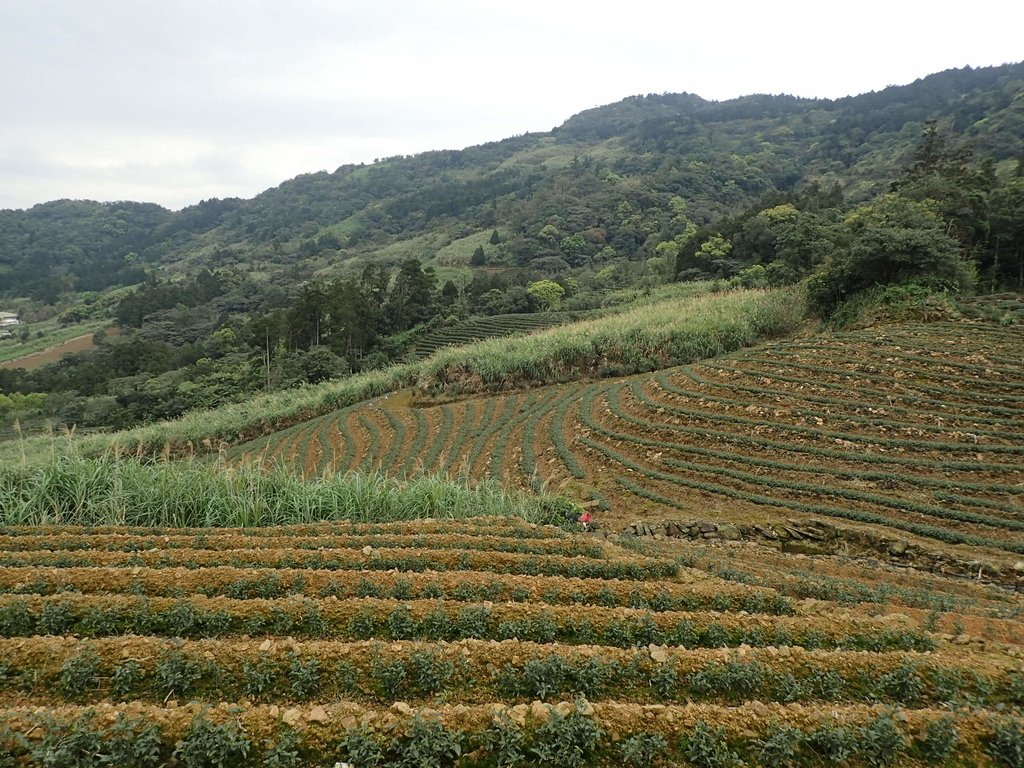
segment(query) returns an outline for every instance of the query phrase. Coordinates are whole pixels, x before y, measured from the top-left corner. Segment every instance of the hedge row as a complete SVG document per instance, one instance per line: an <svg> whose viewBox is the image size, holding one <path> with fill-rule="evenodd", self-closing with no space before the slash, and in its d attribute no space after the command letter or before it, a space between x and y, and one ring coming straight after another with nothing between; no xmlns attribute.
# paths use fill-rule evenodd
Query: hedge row
<svg viewBox="0 0 1024 768"><path fill-rule="evenodd" d="M391 571L333 572L292 569L254 571L242 568L222 567L194 569L178 568L78 568L60 569L29 567L21 568L0 568L0 594L47 595L72 592L88 594L123 593L156 597L183 597L190 594L229 597L235 599L278 598L296 595L311 597L389 597L395 599L441 599L458 601L535 602L641 608L654 611L690 611L707 610L790 615L794 612L792 602L771 589L733 585L713 579L692 583L592 580L552 576L497 575L485 572L400 573Z"/></svg>
<svg viewBox="0 0 1024 768"><path fill-rule="evenodd" d="M426 767L543 765L552 768L620 767L635 768L667 764L714 768L746 765L809 766L856 766L985 764L1019 766L1024 733L1020 720L984 710L953 717L944 711L908 711L859 706L818 711L798 705L727 708L709 705L647 707L625 704L594 704L579 700L549 705L454 707L415 710L404 704L382 712L350 703L280 711L277 706L159 707L104 705L47 711L30 708L0 710L0 759L62 768L112 764L129 768L153 768L173 762L186 766L272 766L329 765L343 761L361 768L381 766Z"/></svg>
<svg viewBox="0 0 1024 768"><path fill-rule="evenodd" d="M502 536L491 537L481 531L479 535L443 534L369 534L358 536L323 534L315 536L290 536L280 539L219 533L214 529L195 535L176 535L140 536L124 534L51 534L8 536L0 535L0 551L8 552L29 551L71 551L94 550L113 552L133 552L157 549L165 550L228 551L279 549L284 545L289 549L330 550L362 549L368 546L378 549L399 550L406 549L453 550L478 553L494 552L572 557L601 558L607 554L600 543L565 537L548 540L538 539L521 540Z"/></svg>
<svg viewBox="0 0 1024 768"><path fill-rule="evenodd" d="M396 639L456 640L464 638L529 640L542 643L599 644L620 647L659 644L687 647L783 646L861 650L930 650L935 644L928 636L904 623L876 619L833 616L822 618L683 612L585 606L553 606L530 604L452 603L440 600L395 600L379 598L315 599L298 597L275 600L191 597L186 599L66 594L54 596L0 596L0 637L71 634L82 637L103 637L129 633L191 638L272 635L350 639Z"/></svg>
<svg viewBox="0 0 1024 768"><path fill-rule="evenodd" d="M386 702L442 697L463 702L556 700L568 695L646 703L700 701L735 703L750 700L786 703L802 701L887 703L913 707L951 705L1022 707L1024 703L1024 672L965 664L963 660L937 659L928 654L803 651L789 648L738 652L663 649L621 650L605 647L555 647L519 642L461 641L457 643L362 642L356 643L235 640L187 641L134 637L69 643L65 638L39 638L29 646L19 641L0 641L0 688L33 696L33 701L164 700L171 696L212 701L251 700L274 702L353 700Z"/></svg>
<svg viewBox="0 0 1024 768"><path fill-rule="evenodd" d="M644 557L595 559L552 555L538 556L504 552L481 552L446 550L408 549L334 550L323 552L280 547L276 549L255 549L219 552L208 550L152 550L128 553L95 551L53 552L42 550L14 553L0 553L0 566L48 566L58 568L90 566L115 567L167 567L182 566L192 568L223 566L254 568L297 568L333 571L381 571L394 570L414 572L435 571L485 571L495 573L560 576L595 579L622 579L650 581L676 576L679 567L665 560Z"/></svg>

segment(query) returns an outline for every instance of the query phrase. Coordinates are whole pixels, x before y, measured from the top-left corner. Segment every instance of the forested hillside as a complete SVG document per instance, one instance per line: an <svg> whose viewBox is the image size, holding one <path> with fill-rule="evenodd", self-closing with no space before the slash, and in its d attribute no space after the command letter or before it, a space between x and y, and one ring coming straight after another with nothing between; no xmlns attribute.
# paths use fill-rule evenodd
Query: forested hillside
<svg viewBox="0 0 1024 768"><path fill-rule="evenodd" d="M839 182L848 200L859 201L882 191L910 155L926 121L937 121L946 137L969 141L978 159L1008 165L1020 157L1024 120L1024 64L946 71L904 86L832 101L758 95L714 103L688 93L639 96L577 114L551 132L529 134L458 151L431 152L297 177L250 200L209 200L176 212L145 204L56 201L24 211L0 211L0 296L30 296L51 302L63 291L80 291L139 282L143 271L199 263L214 269L258 261L305 277L353 260L397 264L406 254L430 260L458 239L497 227L504 241L486 256L501 264L522 265L541 259L560 259L572 266L592 257L637 259L650 254L680 213L699 226L758 201L766 194L817 184L825 190Z"/></svg>
<svg viewBox="0 0 1024 768"><path fill-rule="evenodd" d="M22 324L0 341L0 360L18 355L18 346L58 328L115 322L123 332L116 339L100 337L98 351L35 370L0 370L0 394L47 394L44 406L32 412L0 406L6 430L44 416L70 427L125 427L402 360L422 340L472 317L604 308L671 281L716 281L715 288L780 286L804 281L812 309L822 318L834 314L848 299L879 284L918 282L927 290L995 292L1024 284L1024 63L991 68L952 70L878 92L836 100L757 95L716 103L688 93L639 96L577 114L550 132L528 134L457 151L437 151L300 176L248 200L209 200L176 212L146 203L49 202L24 211L0 211L0 310L18 312Z"/></svg>

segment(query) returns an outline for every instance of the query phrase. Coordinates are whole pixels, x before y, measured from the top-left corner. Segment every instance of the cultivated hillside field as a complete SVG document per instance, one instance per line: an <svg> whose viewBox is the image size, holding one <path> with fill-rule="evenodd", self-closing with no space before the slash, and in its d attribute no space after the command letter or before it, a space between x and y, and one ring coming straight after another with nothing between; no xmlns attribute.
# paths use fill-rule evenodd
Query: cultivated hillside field
<svg viewBox="0 0 1024 768"><path fill-rule="evenodd" d="M929 552L954 551L991 565L1011 579L1024 554L1024 331L987 324L947 322L884 327L775 342L692 365L622 379L539 388L441 403L416 402L408 392L354 405L229 451L231 462L287 463L308 476L359 469L403 476L430 473L486 478L527 489L554 491L597 507L597 518L616 531L635 520L704 519L766 526L789 519L812 520L894 536Z"/></svg>
<svg viewBox="0 0 1024 768"><path fill-rule="evenodd" d="M997 589L921 576L905 581L889 573L809 565L784 579L758 576L781 573L754 550L726 554L693 548L674 558L629 550L509 518L384 524L331 523L266 529L6 528L0 562L1 754L7 765L26 757L45 765L139 765L331 765L340 760L356 766L833 765L1016 764L1024 683L1020 662L1001 641L1020 637L1019 603ZM962 609L980 636L945 634L940 624ZM875 600L931 606L889 614ZM827 591L834 604L798 598L812 588Z"/></svg>
<svg viewBox="0 0 1024 768"><path fill-rule="evenodd" d="M943 320L757 341L716 338L719 353L676 367L659 367L656 328L588 365L580 381L525 387L512 361L502 379L480 354L467 363L455 350L422 362L417 387L397 389L184 464L61 457L48 465L7 467L0 480L0 766L500 766L737 768L741 766L1024 766L1024 329L980 320ZM547 336L503 341L543 362L554 344ZM574 519L583 507L601 526L583 533ZM649 372L616 377L625 359ZM578 332L569 327L554 337L562 350ZM438 477L468 479L468 488Z"/></svg>

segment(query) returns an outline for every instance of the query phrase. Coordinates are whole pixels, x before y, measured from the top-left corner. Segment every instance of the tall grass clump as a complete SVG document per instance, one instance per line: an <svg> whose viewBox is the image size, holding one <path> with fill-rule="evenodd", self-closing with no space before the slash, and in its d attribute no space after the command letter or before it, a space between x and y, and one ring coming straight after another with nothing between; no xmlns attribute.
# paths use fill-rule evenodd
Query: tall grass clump
<svg viewBox="0 0 1024 768"><path fill-rule="evenodd" d="M705 359L795 331L805 317L805 307L799 293L791 289L749 290L668 300L639 306L616 315L558 327L524 337L484 341L458 348L442 349L423 363L417 385L426 391L481 391L515 387L533 383L548 383L580 378L633 374Z"/></svg>
<svg viewBox="0 0 1024 768"><path fill-rule="evenodd" d="M222 448L246 442L345 407L416 384L426 391L456 394L513 388L526 385L645 372L711 357L794 331L805 318L803 295L794 289L752 290L692 295L704 286L672 286L655 293L645 304L633 305L614 314L519 337L496 339L441 350L426 360L352 375L344 378L255 397L244 402L186 414L179 418L116 433L74 437L43 436L0 443L0 464L52 461L58 456L70 454L97 456L110 452L140 456L177 457L216 452Z"/></svg>
<svg viewBox="0 0 1024 768"><path fill-rule="evenodd" d="M336 520L375 522L432 518L457 519L481 515L514 516L537 524L565 521L573 511L572 504L559 498L518 494L488 482L471 486L429 476L401 482L378 474L349 474L304 481L283 469L264 470L251 466L232 469L194 461L144 463L134 459L109 456L100 458L62 457L48 464L7 466L0 471L0 525L120 525L154 527L239 527L284 525Z"/></svg>
<svg viewBox="0 0 1024 768"><path fill-rule="evenodd" d="M178 456L217 452L220 447L247 441L329 412L409 386L416 379L416 366L402 365L362 373L316 385L309 385L254 397L243 402L225 405L214 409L193 411L179 418L110 434L99 433L73 438L69 436L34 437L17 442L9 441L0 444L0 463L49 461L69 453L97 456L109 452L142 456Z"/></svg>

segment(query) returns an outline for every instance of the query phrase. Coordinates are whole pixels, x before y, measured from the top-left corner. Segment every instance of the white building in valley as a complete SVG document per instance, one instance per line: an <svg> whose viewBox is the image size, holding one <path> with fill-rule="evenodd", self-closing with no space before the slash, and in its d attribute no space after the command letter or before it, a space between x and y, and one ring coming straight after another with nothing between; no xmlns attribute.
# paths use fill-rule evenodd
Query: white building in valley
<svg viewBox="0 0 1024 768"><path fill-rule="evenodd" d="M0 311L0 328L5 328L20 325L20 321L17 314L12 312Z"/></svg>

